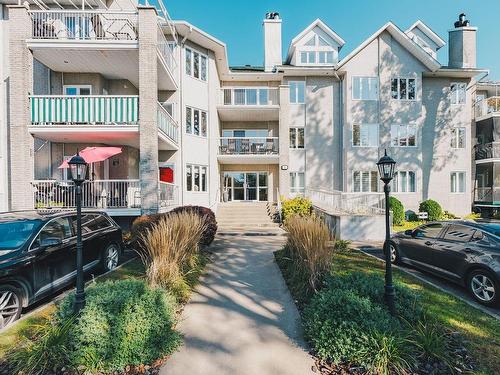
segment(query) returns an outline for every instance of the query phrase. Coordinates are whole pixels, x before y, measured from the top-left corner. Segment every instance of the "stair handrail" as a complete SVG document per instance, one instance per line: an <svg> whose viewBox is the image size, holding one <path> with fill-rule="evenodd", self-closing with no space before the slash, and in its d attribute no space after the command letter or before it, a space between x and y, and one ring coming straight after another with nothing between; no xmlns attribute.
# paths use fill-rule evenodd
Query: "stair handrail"
<svg viewBox="0 0 500 375"><path fill-rule="evenodd" d="M277 208L279 220L279 223L282 223L282 203L279 188L276 189L277 193Z"/></svg>

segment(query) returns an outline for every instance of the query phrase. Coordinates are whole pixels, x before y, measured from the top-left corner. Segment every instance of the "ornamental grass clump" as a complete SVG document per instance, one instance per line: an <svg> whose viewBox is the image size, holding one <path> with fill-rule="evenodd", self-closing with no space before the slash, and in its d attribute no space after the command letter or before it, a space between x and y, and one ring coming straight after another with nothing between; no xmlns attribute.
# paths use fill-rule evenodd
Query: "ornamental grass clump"
<svg viewBox="0 0 500 375"><path fill-rule="evenodd" d="M293 215L288 217L285 223L285 227L288 233L288 240L285 249L285 256L290 262L289 268L293 278L298 281L302 280L304 282L296 282L295 285L305 287L311 292L317 291L320 287L323 277L330 268L333 252L333 244L329 229L325 223L318 217L314 215L310 216L305 216ZM301 294L308 294L308 290L303 290Z"/></svg>
<svg viewBox="0 0 500 375"><path fill-rule="evenodd" d="M172 213L155 223L140 236L144 248L139 253L146 269L147 280L152 287L159 286L171 292L180 301L186 301L189 295L190 289L188 280L191 273L197 272L200 264L199 244L202 236L206 229L206 222L198 215L192 212Z"/></svg>

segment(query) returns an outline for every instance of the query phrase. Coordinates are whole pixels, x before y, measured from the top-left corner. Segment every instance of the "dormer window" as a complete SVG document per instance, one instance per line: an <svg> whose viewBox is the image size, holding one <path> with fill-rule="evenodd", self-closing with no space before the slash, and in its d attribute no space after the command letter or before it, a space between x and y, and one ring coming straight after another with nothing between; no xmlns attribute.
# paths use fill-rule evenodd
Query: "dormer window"
<svg viewBox="0 0 500 375"><path fill-rule="evenodd" d="M299 52L300 60L299 60L301 65L319 64L330 65L334 65L334 49L324 38L317 34L315 34L311 37L305 42Z"/></svg>

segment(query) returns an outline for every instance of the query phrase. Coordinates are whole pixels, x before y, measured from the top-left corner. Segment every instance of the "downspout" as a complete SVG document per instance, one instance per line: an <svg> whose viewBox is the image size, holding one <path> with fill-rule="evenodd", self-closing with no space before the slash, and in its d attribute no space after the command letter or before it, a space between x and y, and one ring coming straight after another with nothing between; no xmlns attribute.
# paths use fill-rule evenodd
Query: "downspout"
<svg viewBox="0 0 500 375"><path fill-rule="evenodd" d="M343 145L344 145L343 139L344 135L343 118L343 79L340 78L337 72L336 67L334 67L333 72L335 76L339 83L338 91L339 99L339 123L340 135L339 139L340 143L339 145L340 149L339 156L340 154L340 159L338 165L340 165L342 169L341 173L342 177L342 190L345 190L345 178L344 173L345 175L344 160L344 149ZM335 183L332 184L332 190L336 190L335 187Z"/></svg>

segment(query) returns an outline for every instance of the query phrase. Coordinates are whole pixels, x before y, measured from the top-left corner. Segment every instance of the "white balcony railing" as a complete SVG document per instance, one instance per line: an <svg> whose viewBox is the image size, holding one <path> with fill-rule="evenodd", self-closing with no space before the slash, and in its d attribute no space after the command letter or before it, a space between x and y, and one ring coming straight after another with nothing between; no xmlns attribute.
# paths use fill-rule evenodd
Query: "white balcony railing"
<svg viewBox="0 0 500 375"><path fill-rule="evenodd" d="M279 154L279 137L220 137L219 152L220 155L260 155Z"/></svg>
<svg viewBox="0 0 500 375"><path fill-rule="evenodd" d="M482 99L475 103L475 117L478 118L485 116L489 114L500 114L500 96L493 96L491 97Z"/></svg>
<svg viewBox="0 0 500 375"><path fill-rule="evenodd" d="M340 213L377 215L384 214L385 210L385 200L382 193L349 193L337 191L330 191L307 188L304 194L312 201L313 205L325 210L328 210Z"/></svg>
<svg viewBox="0 0 500 375"><path fill-rule="evenodd" d="M177 185L160 181L159 184L159 208L162 209L168 208L179 205L179 188Z"/></svg>
<svg viewBox="0 0 500 375"><path fill-rule="evenodd" d="M489 143L483 144L478 144L474 146L475 150L475 159L477 160L492 159L500 159L500 142L493 142Z"/></svg>
<svg viewBox="0 0 500 375"><path fill-rule="evenodd" d="M138 96L112 96L108 95L86 96L52 95L38 95L30 97L31 115L31 120L32 124L42 125L53 124L74 124L78 123L91 124L136 124L138 121L138 115L139 109Z"/></svg>
<svg viewBox="0 0 500 375"><path fill-rule="evenodd" d="M178 135L179 131L177 122L176 122L165 108L158 102L157 109L157 120L159 129L169 138L174 142L178 144Z"/></svg>
<svg viewBox="0 0 500 375"><path fill-rule="evenodd" d="M78 11L68 10L34 10L29 12L32 19L32 38L37 39L87 40L137 40L137 12L97 10L82 10Z"/></svg>
<svg viewBox="0 0 500 375"><path fill-rule="evenodd" d="M173 51L175 44L174 42L168 42L163 32L162 27L158 23L158 34L157 47L160 54L164 60L166 65L172 74L176 66L176 63Z"/></svg>
<svg viewBox="0 0 500 375"><path fill-rule="evenodd" d="M475 202L482 202L492 204L499 204L500 206L500 187L484 187L480 188L476 188L474 194L474 198Z"/></svg>
<svg viewBox="0 0 500 375"><path fill-rule="evenodd" d="M279 88L270 88L248 87L244 88L238 87L240 88L221 88L221 103L225 106L274 106L279 105Z"/></svg>
<svg viewBox="0 0 500 375"><path fill-rule="evenodd" d="M82 208L92 208L109 209L140 208L141 203L140 186L139 180L95 180L91 181L85 181L82 186ZM36 180L32 182L35 206L36 209L44 209L48 208L57 209L72 209L76 207L75 187L72 181L40 180Z"/></svg>

